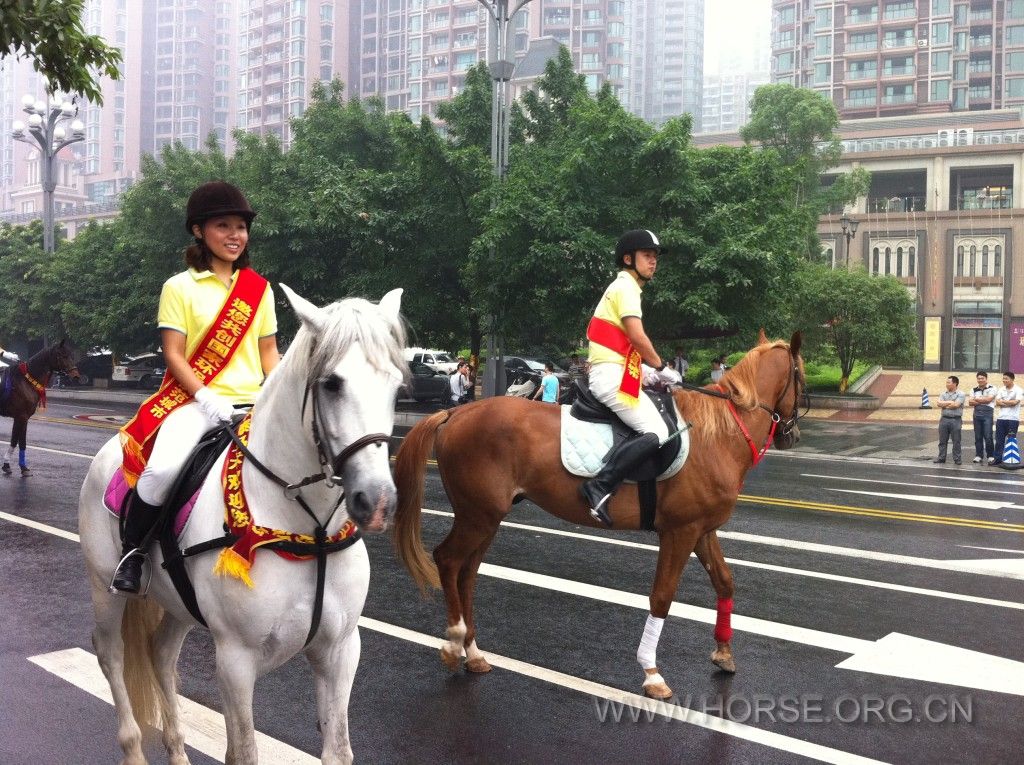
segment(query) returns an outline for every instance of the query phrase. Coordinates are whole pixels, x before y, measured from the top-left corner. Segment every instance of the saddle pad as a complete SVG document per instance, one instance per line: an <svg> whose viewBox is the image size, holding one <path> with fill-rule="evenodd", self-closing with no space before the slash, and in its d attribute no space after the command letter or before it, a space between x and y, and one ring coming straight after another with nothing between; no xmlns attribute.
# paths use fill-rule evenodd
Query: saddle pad
<svg viewBox="0 0 1024 765"><path fill-rule="evenodd" d="M589 478L595 476L603 463L603 459L613 444L613 432L611 424L580 421L570 415L571 406L565 404L561 409L561 456L563 467L572 474L580 477ZM688 456L689 442L689 431L680 434L680 448L676 459L658 476L657 480L664 480L673 476L682 468ZM677 412L677 421L683 422L682 418Z"/></svg>
<svg viewBox="0 0 1024 765"><path fill-rule="evenodd" d="M105 505L112 515L119 518L123 507L125 498L130 490L122 472L119 468L114 474L104 493L104 501ZM179 538L184 531L195 503L198 497L198 489L191 497L177 512L174 519L174 532L175 538Z"/></svg>

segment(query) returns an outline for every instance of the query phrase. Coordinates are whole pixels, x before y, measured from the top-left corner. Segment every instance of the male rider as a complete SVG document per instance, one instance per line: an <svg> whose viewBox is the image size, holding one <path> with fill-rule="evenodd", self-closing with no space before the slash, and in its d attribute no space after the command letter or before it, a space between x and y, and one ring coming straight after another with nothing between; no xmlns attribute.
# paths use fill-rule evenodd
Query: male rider
<svg viewBox="0 0 1024 765"><path fill-rule="evenodd" d="M16 353L4 350L3 348L0 348L0 361L7 362L12 364L16 364L20 362L20 357Z"/></svg>
<svg viewBox="0 0 1024 765"><path fill-rule="evenodd" d="M589 387L594 396L615 412L623 422L638 433L611 449L597 475L581 485L580 489L593 517L608 526L613 525L608 510L610 499L617 488L633 469L655 453L668 436L668 429L652 400L641 392L641 361L654 368L661 380L669 384L682 382L679 374L665 364L644 331L641 307L641 290L654 275L661 250L660 241L650 230L631 230L622 235L616 246L615 256L620 272L601 297L587 331L589 342Z"/></svg>

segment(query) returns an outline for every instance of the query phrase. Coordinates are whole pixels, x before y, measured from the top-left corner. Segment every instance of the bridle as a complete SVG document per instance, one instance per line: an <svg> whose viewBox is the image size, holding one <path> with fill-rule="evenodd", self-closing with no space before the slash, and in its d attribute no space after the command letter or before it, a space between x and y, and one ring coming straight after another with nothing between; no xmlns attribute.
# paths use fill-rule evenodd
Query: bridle
<svg viewBox="0 0 1024 765"><path fill-rule="evenodd" d="M694 385L683 383L682 387L696 392L726 400L731 413L736 421L751 451L753 464L758 465L773 442L780 425L782 434L788 438L801 417L806 415L809 410L809 400L804 391L805 409L802 416L799 410L800 399L805 383L796 358L790 347L786 348L791 364L792 374L787 376L786 385L772 406L759 401L756 406L768 413L771 420L768 434L762 447L758 449L746 425L742 419L730 392L716 383L714 390ZM786 400L789 389L793 388L793 404L790 415L784 418L780 410L780 405Z"/></svg>

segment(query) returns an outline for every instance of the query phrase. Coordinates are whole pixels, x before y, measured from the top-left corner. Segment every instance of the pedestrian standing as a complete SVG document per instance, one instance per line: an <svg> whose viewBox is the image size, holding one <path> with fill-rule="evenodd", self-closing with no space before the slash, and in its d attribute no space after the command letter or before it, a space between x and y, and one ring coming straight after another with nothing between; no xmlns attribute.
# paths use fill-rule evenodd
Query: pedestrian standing
<svg viewBox="0 0 1024 765"><path fill-rule="evenodd" d="M683 347L678 345L675 349L675 355L671 363L672 368L676 370L682 379L685 379L688 371L689 365L688 359L686 358Z"/></svg>
<svg viewBox="0 0 1024 765"><path fill-rule="evenodd" d="M455 372L450 377L450 383L451 405L456 406L469 402L469 392L472 385L469 378L469 367L468 363L464 361L460 361Z"/></svg>
<svg viewBox="0 0 1024 765"><path fill-rule="evenodd" d="M973 459L972 463L982 463L987 457L990 465L995 459L993 436L993 408L992 404L996 395L996 388L988 383L988 373L984 371L978 371L976 376L977 386L973 388L968 404L973 410L973 423L976 455Z"/></svg>
<svg viewBox="0 0 1024 765"><path fill-rule="evenodd" d="M712 366L710 375L712 383L717 383L721 380L725 373L725 369L724 356L719 356L712 361Z"/></svg>
<svg viewBox="0 0 1024 765"><path fill-rule="evenodd" d="M1015 383L1015 376L1013 372L1007 371L1002 374L1003 387L998 389L994 403L996 408L995 451L993 457L989 459L989 465L1000 465L1007 438L1017 434L1020 416L1020 407L1024 392Z"/></svg>
<svg viewBox="0 0 1024 765"><path fill-rule="evenodd" d="M554 372L553 364L547 361L544 366L544 373L537 391L532 398L536 399L539 398L546 403L557 403L559 396L559 382Z"/></svg>
<svg viewBox="0 0 1024 765"><path fill-rule="evenodd" d="M953 445L952 452L954 464L960 465L962 461L961 456L961 441L963 408L966 397L964 393L958 390L959 379L955 375L946 378L946 391L940 395L937 406L941 409L939 428L939 443L938 456L932 462L937 463L945 463L948 441L952 438Z"/></svg>

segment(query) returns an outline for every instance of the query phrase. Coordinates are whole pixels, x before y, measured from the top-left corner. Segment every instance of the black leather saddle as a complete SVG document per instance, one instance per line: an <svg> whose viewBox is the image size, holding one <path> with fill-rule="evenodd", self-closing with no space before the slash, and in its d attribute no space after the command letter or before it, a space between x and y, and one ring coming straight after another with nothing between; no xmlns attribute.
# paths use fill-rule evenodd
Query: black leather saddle
<svg viewBox="0 0 1024 765"><path fill-rule="evenodd" d="M609 424L612 428L614 445L634 435L635 431L627 425L609 408L597 399L589 389L579 381L575 381L576 398L570 409L570 415L576 419L588 422ZM654 480L666 470L677 457L681 446L681 439L676 437L671 439L660 448L656 455L641 465L627 480L641 482ZM640 395L646 395L652 400L668 427L668 432L672 434L679 430L679 426L671 393L659 393L643 390Z"/></svg>

